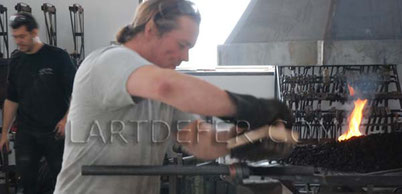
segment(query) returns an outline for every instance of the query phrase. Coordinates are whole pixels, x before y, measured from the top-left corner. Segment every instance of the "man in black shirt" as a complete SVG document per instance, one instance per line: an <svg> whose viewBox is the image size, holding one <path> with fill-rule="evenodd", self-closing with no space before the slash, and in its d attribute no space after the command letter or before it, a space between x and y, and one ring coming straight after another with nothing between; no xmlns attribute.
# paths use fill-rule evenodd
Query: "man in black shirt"
<svg viewBox="0 0 402 194"><path fill-rule="evenodd" d="M11 57L6 101L4 102L3 125L0 147L7 146L8 150L8 139L7 135L15 117L18 123L18 128L15 145L17 170L21 176L21 181L25 194L35 193L38 174L39 162L42 157L46 158L54 183L61 167L63 153L64 139L59 137L64 136L64 129L71 95L74 76L76 71L67 53L61 49L44 44L38 39L38 25L32 15L25 13L19 13L11 18L11 22L12 34L20 52Z"/></svg>

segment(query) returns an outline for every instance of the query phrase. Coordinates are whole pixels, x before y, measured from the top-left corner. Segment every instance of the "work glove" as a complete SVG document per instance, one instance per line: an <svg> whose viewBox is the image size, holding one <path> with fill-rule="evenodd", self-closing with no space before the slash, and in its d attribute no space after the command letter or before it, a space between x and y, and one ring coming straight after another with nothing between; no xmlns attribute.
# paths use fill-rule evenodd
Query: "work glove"
<svg viewBox="0 0 402 194"><path fill-rule="evenodd" d="M236 114L232 117L221 117L222 120L227 121L234 123L239 127L245 129L255 129L261 127L265 125L271 125L278 121L283 123L287 129L291 129L293 122L293 117L290 110L285 103L275 99L269 99L257 98L250 95L238 94L226 91L232 101L236 106Z"/></svg>
<svg viewBox="0 0 402 194"><path fill-rule="evenodd" d="M250 130L256 129L265 125L274 125L278 123L282 123L286 129L291 130L293 123L293 117L291 111L285 103L275 99L265 99L259 98L249 95L238 94L227 91L228 95L236 106L237 110L236 114L232 117L222 117L221 119L234 123L239 127L245 129L240 135ZM280 159L287 156L293 149L294 145L286 142L277 142L267 138L259 141L231 149L231 157L243 160L256 161L266 159Z"/></svg>

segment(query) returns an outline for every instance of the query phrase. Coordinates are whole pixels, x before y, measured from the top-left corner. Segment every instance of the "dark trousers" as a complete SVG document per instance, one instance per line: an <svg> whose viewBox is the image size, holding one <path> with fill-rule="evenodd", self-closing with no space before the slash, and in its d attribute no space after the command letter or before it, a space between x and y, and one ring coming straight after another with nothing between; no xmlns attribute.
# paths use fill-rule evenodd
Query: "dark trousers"
<svg viewBox="0 0 402 194"><path fill-rule="evenodd" d="M38 134L22 131L19 129L16 135L15 147L16 155L16 166L18 174L21 176L21 183L24 190L24 194L35 194L41 192L40 189L41 185L38 185L38 182L44 182L42 181L38 181L38 177L40 177L39 168L44 168L40 166L40 161L43 156L46 159L47 165L50 172L50 175L51 187L53 190L55 185L57 176L61 169L62 158L63 154L64 144L64 139L59 139L55 138L55 133L42 134Z"/></svg>

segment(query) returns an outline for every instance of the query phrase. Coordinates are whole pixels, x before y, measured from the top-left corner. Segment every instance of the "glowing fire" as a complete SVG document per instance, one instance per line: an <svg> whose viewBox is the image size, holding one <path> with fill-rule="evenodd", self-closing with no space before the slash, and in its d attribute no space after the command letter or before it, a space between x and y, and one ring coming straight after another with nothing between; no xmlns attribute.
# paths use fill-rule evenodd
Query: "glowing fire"
<svg viewBox="0 0 402 194"><path fill-rule="evenodd" d="M349 85L348 86L349 92L351 96L354 96L355 92L353 88Z"/></svg>
<svg viewBox="0 0 402 194"><path fill-rule="evenodd" d="M362 135L359 129L363 116L363 110L367 102L367 99L363 100L359 99L353 103L356 105L352 113L348 119L349 121L349 130L338 138L338 141L342 141L352 138L350 137L360 136Z"/></svg>

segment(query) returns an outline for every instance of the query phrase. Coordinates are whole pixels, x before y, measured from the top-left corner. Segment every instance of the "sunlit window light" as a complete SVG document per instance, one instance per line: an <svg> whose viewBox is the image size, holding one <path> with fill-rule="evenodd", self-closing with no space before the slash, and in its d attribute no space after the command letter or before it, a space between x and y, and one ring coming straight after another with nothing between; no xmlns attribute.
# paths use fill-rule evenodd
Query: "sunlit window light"
<svg viewBox="0 0 402 194"><path fill-rule="evenodd" d="M189 62L184 62L176 69L214 69L217 65L217 46L224 43L232 31L237 23L250 2L250 0L192 0L196 5L200 11L202 19L200 27L200 33L196 45L190 50L189 57Z"/></svg>

